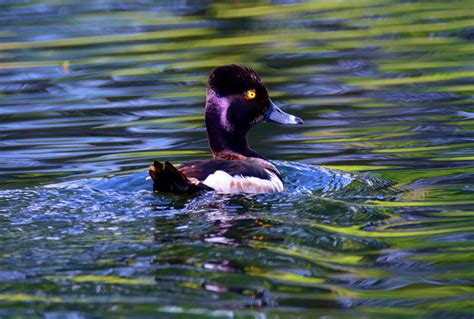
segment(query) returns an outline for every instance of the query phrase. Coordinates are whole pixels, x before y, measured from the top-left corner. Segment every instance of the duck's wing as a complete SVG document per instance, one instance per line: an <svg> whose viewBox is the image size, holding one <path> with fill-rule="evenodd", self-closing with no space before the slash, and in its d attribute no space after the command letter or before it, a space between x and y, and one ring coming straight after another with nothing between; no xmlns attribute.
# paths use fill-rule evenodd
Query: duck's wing
<svg viewBox="0 0 474 319"><path fill-rule="evenodd" d="M279 192L284 190L283 184L281 180L278 172L271 163L267 163L272 166L264 166L254 161L238 161L214 159L216 160L194 161L184 163L178 170L187 177L195 179L218 192L227 193L256 193Z"/></svg>
<svg viewBox="0 0 474 319"><path fill-rule="evenodd" d="M185 193L190 194L195 193L201 190L212 190L211 188L205 185L198 180L193 178L189 178L184 174L174 167L171 163L167 161L163 164L156 160L153 165L149 169L149 176L154 180L153 191L158 192Z"/></svg>

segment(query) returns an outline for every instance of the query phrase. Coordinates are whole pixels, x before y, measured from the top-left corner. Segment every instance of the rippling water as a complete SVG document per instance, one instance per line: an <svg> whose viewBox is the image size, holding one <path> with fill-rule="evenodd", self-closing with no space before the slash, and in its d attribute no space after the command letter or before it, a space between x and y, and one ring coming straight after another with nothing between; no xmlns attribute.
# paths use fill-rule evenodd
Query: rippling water
<svg viewBox="0 0 474 319"><path fill-rule="evenodd" d="M148 317L156 314L169 317L321 317L441 317L472 318L474 290L474 79L474 13L470 1L436 2L365 1L293 2L231 2L71 1L0 1L0 317L84 318L98 315ZM211 67L228 63L251 65L262 75L274 100L305 121L303 126L289 128L265 123L254 129L250 138L255 149L273 160L285 175L286 193L255 196L206 194L190 197L151 193L151 183L145 180L147 167L155 158L178 162L209 157L203 118L205 84Z"/></svg>

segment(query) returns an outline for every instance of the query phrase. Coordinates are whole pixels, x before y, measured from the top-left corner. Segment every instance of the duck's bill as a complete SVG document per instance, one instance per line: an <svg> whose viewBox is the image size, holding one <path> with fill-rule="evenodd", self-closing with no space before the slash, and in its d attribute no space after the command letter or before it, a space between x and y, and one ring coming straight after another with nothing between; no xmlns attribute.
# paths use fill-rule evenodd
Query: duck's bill
<svg viewBox="0 0 474 319"><path fill-rule="evenodd" d="M300 118L287 113L283 111L278 107L270 100L270 107L268 111L267 111L265 115L265 119L269 121L272 121L284 124L303 124L303 120Z"/></svg>

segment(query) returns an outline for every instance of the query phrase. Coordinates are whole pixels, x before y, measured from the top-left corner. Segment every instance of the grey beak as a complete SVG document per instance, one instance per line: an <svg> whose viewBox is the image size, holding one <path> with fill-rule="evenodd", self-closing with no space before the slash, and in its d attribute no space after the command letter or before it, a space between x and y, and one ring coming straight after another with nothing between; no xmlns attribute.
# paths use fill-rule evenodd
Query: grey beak
<svg viewBox="0 0 474 319"><path fill-rule="evenodd" d="M303 124L303 120L301 118L297 117L294 116L283 111L278 107L270 100L270 106L269 110L265 113L265 119L269 121L272 121L284 124Z"/></svg>

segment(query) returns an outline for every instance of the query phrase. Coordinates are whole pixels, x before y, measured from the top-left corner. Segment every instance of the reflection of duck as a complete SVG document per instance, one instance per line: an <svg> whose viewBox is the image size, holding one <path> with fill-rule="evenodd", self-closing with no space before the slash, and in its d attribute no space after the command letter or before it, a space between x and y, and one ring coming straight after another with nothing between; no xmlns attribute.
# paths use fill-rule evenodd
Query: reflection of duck
<svg viewBox="0 0 474 319"><path fill-rule="evenodd" d="M285 124L303 124L302 120L281 110L270 100L267 89L258 75L251 69L235 65L228 65L215 68L210 75L208 83L205 112L205 119L210 147L213 155L213 159L186 162L177 169L169 162L161 163L156 160L150 168L149 173L154 182L154 191L180 193L192 193L202 189L226 193L254 193L277 192L285 190L280 175L276 167L249 147L246 136L247 132L256 124L265 120L273 121Z"/></svg>

